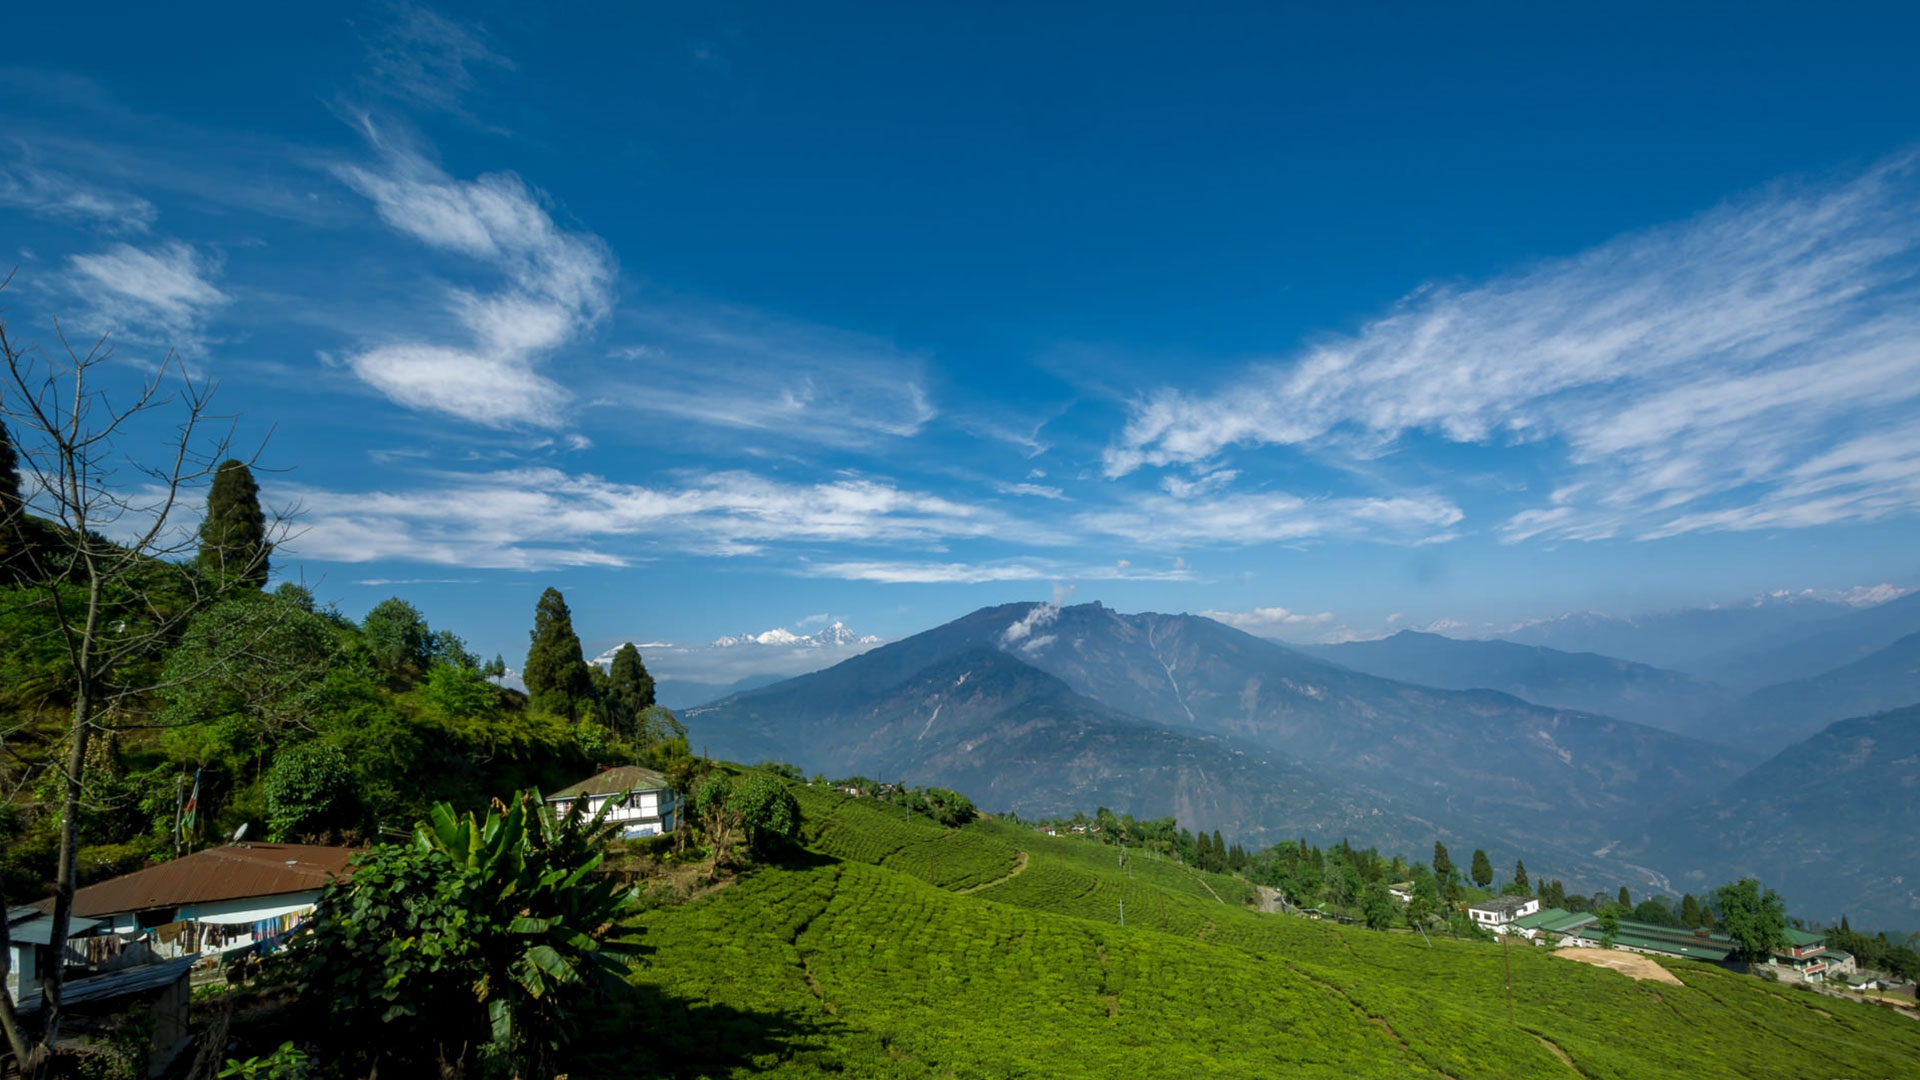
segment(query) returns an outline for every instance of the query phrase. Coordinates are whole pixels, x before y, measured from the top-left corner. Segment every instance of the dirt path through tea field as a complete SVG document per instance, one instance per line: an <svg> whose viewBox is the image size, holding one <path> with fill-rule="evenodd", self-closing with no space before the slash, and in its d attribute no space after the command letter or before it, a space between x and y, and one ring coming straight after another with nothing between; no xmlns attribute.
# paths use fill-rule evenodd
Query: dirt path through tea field
<svg viewBox="0 0 1920 1080"><path fill-rule="evenodd" d="M1016 863L1009 873L1003 877L957 890L956 893L962 895L970 894L1003 884L1022 873L1027 867L1029 859L1028 852L1024 850L1017 851Z"/></svg>
<svg viewBox="0 0 1920 1080"><path fill-rule="evenodd" d="M1677 985L1685 985L1671 971L1650 958L1640 954L1618 950L1583 948L1567 948L1553 951L1552 956L1612 969L1637 980L1652 980Z"/></svg>

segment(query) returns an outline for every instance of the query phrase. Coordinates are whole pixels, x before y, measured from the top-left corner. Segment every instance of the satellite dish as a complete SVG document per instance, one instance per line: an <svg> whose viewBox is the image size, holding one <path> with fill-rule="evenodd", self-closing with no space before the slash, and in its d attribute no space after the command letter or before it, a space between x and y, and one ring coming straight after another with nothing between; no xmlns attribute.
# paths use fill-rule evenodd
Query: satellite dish
<svg viewBox="0 0 1920 1080"><path fill-rule="evenodd" d="M232 837L232 842L237 844L243 840L248 830L249 823L242 823L235 831Z"/></svg>

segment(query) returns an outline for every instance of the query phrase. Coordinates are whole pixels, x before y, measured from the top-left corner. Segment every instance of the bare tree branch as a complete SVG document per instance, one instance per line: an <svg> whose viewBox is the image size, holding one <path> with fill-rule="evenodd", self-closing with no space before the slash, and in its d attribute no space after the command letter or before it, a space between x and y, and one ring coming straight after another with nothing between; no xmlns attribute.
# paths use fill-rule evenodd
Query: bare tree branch
<svg viewBox="0 0 1920 1080"><path fill-rule="evenodd" d="M195 547L195 537L180 522L183 507L231 457L238 421L210 411L217 384L197 378L171 353L140 382L130 401L117 403L103 367L112 361L112 343L104 335L80 351L56 322L57 354L14 342L0 317L0 415L12 420L24 480L22 521L28 507L48 519L30 567L66 666L67 711L60 776L59 851L54 890L52 940L58 949L67 937L76 885L88 744L96 735L126 729L127 705L166 686L169 680L129 673L139 660L156 656L197 614L243 587L244 575L227 574L211 581L177 560ZM0 1025L28 1077L45 1071L61 1024L64 965L55 963L43 979L43 1026L29 1046L8 993L0 986ZM155 463L122 452L121 443L136 436L145 418L166 412L178 415ZM277 513L249 571L262 569L268 553L288 532L290 515ZM155 584L171 586L178 596L164 599ZM133 485L123 483L122 469L143 479ZM233 648L246 651L253 642L241 640Z"/></svg>

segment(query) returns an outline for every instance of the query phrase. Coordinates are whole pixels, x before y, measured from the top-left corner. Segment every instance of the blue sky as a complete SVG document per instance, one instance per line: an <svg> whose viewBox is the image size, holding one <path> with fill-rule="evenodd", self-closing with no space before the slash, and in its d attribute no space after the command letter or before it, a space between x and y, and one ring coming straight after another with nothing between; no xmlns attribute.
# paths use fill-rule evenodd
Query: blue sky
<svg viewBox="0 0 1920 1080"><path fill-rule="evenodd" d="M1383 7L1313 15L1266 5L966 5L190 6L12 12L0 104L0 257L20 268L4 302L15 335L50 342L50 319L113 336L126 379L171 349L212 377L249 438L268 434L269 495L303 511L281 563L354 615L394 592L517 664L540 588L565 589L586 639L688 642L836 619L895 638L986 604L1065 591L1122 608L1221 612L1247 628L1309 640L1450 620L1480 628L1576 608L1626 613L1770 592L1920 584L1915 515L1920 499L1920 79L1911 6Z"/></svg>

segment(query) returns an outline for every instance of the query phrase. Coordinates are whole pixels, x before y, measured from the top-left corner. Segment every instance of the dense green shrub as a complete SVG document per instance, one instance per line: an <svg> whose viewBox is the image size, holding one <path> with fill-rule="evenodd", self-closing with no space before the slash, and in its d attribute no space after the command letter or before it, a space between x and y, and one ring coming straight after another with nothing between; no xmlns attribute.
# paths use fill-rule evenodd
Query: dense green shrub
<svg viewBox="0 0 1920 1080"><path fill-rule="evenodd" d="M348 828L355 824L359 806L353 792L353 774L347 758L337 747L311 740L279 753L264 783L270 840L284 841L307 835Z"/></svg>
<svg viewBox="0 0 1920 1080"><path fill-rule="evenodd" d="M747 778L728 800L728 805L739 814L749 847L757 856L766 857L781 854L793 846L800 834L802 814L796 799L783 783L771 776L761 774Z"/></svg>

